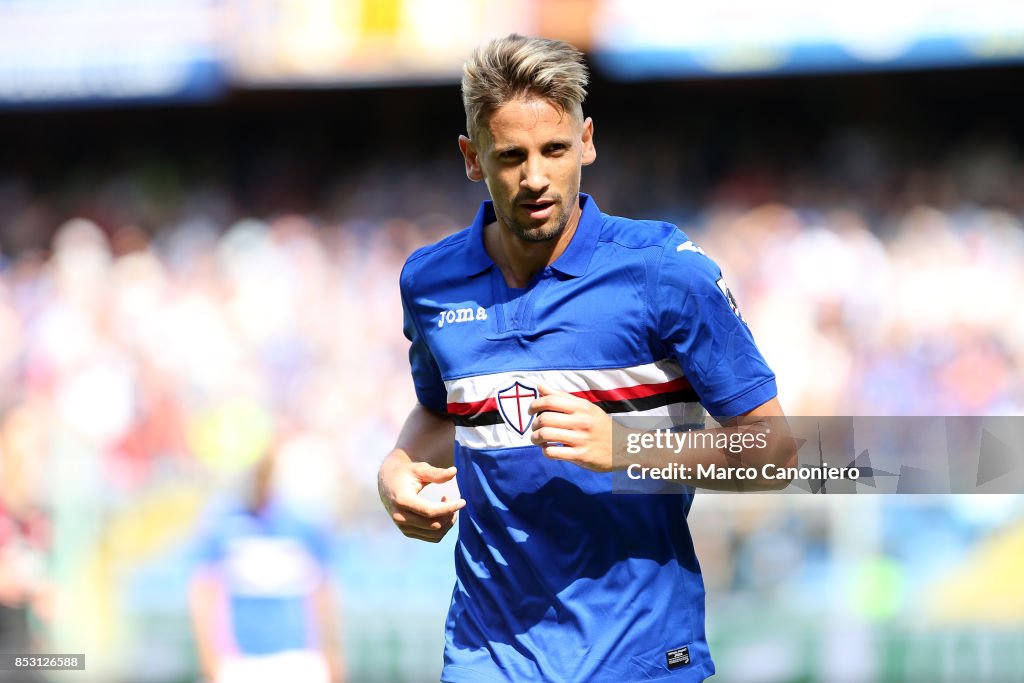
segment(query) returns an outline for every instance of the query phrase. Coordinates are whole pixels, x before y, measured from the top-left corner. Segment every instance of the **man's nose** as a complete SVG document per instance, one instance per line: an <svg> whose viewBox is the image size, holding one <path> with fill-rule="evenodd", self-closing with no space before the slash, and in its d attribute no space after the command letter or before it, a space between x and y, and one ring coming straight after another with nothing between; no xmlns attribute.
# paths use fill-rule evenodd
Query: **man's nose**
<svg viewBox="0 0 1024 683"><path fill-rule="evenodd" d="M539 193L546 189L549 183L547 175L547 169L542 159L534 157L530 157L525 162L523 166L523 176L521 180L521 186L525 189L533 193Z"/></svg>

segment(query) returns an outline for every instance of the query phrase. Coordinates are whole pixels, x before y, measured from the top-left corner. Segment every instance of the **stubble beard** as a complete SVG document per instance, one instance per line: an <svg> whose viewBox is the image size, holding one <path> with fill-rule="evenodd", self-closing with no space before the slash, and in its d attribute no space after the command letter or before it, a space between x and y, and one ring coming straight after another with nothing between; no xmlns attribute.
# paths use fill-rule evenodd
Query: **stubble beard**
<svg viewBox="0 0 1024 683"><path fill-rule="evenodd" d="M534 227L530 227L526 224L514 220L509 216L501 216L502 221L509 229L516 238L522 241L532 243L540 243L558 239L564 231L569 221L571 214L559 197L556 201L557 208L555 213L547 223Z"/></svg>

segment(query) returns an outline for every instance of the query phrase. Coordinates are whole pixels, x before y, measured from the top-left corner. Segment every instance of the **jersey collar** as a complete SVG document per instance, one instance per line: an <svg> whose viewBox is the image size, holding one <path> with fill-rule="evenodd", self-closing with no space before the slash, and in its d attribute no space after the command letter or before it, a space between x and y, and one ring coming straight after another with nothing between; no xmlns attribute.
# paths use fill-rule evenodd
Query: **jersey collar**
<svg viewBox="0 0 1024 683"><path fill-rule="evenodd" d="M580 193L581 216L575 233L565 251L550 267L569 277L579 277L585 274L598 242L602 220L600 211L595 201L588 194ZM484 227L496 220L492 202L488 200L482 203L471 225L466 263L471 275L477 275L496 265L487 253L484 246Z"/></svg>

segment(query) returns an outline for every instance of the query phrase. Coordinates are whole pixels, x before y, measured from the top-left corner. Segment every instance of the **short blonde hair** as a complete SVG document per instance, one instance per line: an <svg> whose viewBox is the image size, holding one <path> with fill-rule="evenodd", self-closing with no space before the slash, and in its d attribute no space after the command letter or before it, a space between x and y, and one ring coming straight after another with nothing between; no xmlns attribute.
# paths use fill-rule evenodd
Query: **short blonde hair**
<svg viewBox="0 0 1024 683"><path fill-rule="evenodd" d="M493 40L485 46L476 49L464 65L462 81L462 97L467 119L467 130L470 138L475 139L486 126L487 118L497 109L508 102L523 96L536 96L546 99L582 123L582 107L589 79L582 52L565 41L525 37L515 33L506 37Z"/></svg>

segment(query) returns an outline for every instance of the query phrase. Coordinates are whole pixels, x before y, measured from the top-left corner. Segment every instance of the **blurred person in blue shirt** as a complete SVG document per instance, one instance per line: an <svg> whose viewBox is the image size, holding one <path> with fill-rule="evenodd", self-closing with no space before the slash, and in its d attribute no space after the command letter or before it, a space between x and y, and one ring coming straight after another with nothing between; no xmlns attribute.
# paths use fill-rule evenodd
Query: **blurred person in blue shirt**
<svg viewBox="0 0 1024 683"><path fill-rule="evenodd" d="M276 452L260 460L252 475L246 499L215 516L203 529L198 544L198 564L190 588L190 606L202 671L209 683L249 683L289 681L293 683L340 683L344 680L342 656L338 648L334 596L328 574L329 539L326 533L288 509L274 497L274 473L278 464Z"/></svg>

